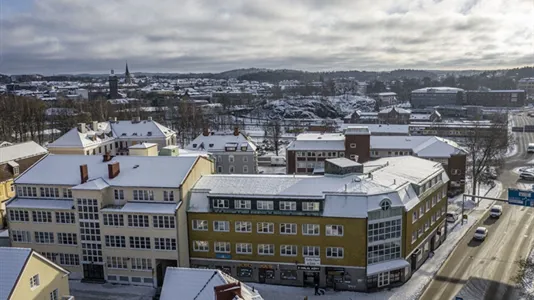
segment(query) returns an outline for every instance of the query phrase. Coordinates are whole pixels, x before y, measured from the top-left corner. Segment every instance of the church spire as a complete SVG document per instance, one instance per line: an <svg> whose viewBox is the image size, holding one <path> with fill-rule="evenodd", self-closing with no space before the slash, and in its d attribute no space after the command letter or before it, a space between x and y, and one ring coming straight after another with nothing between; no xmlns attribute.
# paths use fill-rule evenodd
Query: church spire
<svg viewBox="0 0 534 300"><path fill-rule="evenodd" d="M131 74L130 74L127 61L126 60L125 75L125 83L130 84L131 82Z"/></svg>

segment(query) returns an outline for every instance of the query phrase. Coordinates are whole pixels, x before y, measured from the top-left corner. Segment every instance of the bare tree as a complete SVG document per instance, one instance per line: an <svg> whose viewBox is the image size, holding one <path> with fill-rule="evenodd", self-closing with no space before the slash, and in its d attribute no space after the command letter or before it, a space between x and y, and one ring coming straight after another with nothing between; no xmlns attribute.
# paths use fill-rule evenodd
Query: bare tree
<svg viewBox="0 0 534 300"><path fill-rule="evenodd" d="M469 154L468 164L467 168L472 178L472 194L476 196L477 184L484 181L484 172L491 166L500 166L504 164L504 157L511 142L511 137L508 133L508 119L507 115L493 117L490 124L487 123L475 122L474 128L468 134L465 141L465 147Z"/></svg>
<svg viewBox="0 0 534 300"><path fill-rule="evenodd" d="M265 139L268 140L272 141L272 143L277 157L279 154L280 143L281 133L281 124L280 120L274 120L270 121L264 125Z"/></svg>

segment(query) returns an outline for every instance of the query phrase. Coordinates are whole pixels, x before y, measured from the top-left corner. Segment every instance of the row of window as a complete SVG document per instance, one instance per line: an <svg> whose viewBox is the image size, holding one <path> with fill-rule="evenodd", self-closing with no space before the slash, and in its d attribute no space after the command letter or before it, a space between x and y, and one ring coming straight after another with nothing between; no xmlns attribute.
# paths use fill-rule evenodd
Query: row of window
<svg viewBox="0 0 534 300"><path fill-rule="evenodd" d="M152 216L152 224L154 228L167 229L176 228L175 217L173 216L167 216L159 215L157 216ZM150 227L148 215L127 215L127 226L132 227L145 228ZM103 214L103 224L106 226L117 226L115 227L125 226L124 215L120 214Z"/></svg>
<svg viewBox="0 0 534 300"><path fill-rule="evenodd" d="M77 254L62 253L46 252L42 252L40 253L48 259L54 262L64 266L76 266L80 264L79 255Z"/></svg>
<svg viewBox="0 0 534 300"><path fill-rule="evenodd" d="M392 239L400 239L402 235L402 231L401 227L402 221L399 217L399 219L368 224L368 244L371 244Z"/></svg>
<svg viewBox="0 0 534 300"><path fill-rule="evenodd" d="M316 152L317 151L299 152L297 150L296 155L298 157L344 157L345 153L346 152L322 152L324 151ZM356 144L352 144L351 143L351 148L356 148ZM354 147L352 147L352 145L354 145Z"/></svg>
<svg viewBox="0 0 534 300"><path fill-rule="evenodd" d="M130 236L128 240L129 240L129 247L132 249L147 249L164 250L171 251L177 249L177 243L175 238L163 238L155 237L153 245L152 247L152 241L150 237L144 237ZM105 243L106 247L119 248L126 248L126 236L115 236L105 235Z"/></svg>
<svg viewBox="0 0 534 300"><path fill-rule="evenodd" d="M298 245L279 245L280 256L298 256ZM257 255L275 255L275 244L257 244ZM326 247L326 258L344 258L344 247ZM301 246L302 250L302 256L307 257L320 257L320 246ZM235 243L235 254L253 254L253 247L252 243ZM231 242L214 242L214 252L219 253L231 253ZM193 241L193 250L196 252L209 252L209 241Z"/></svg>
<svg viewBox="0 0 534 300"><path fill-rule="evenodd" d="M447 208L443 207L441 209L432 214L430 220L426 220L426 222L425 223L420 225L417 229L412 232L412 244L416 242L418 238L422 237L427 230L437 221L438 221L441 216L445 215L446 209Z"/></svg>
<svg viewBox="0 0 534 300"><path fill-rule="evenodd" d="M442 179L443 173L441 173L436 176L427 181L427 182L420 187L420 191L419 195L421 195L426 191L430 189L440 182L442 181ZM443 190L442 191L443 193Z"/></svg>
<svg viewBox="0 0 534 300"><path fill-rule="evenodd" d="M297 207L297 201L278 201L278 209L284 211L296 211ZM258 210L274 210L274 201L264 200L257 200L256 205ZM226 199L213 199L213 208L222 209L228 209L232 200ZM320 211L320 202L311 202L302 202L302 211ZM251 209L252 200L233 200L235 210L236 209Z"/></svg>
<svg viewBox="0 0 534 300"><path fill-rule="evenodd" d="M232 174L235 173L235 166L231 165L230 164L228 171L228 173ZM249 167L248 165L244 165L242 168L242 173L249 173ZM222 172L223 174L223 166L219 165L218 167L217 165L217 173L221 174Z"/></svg>
<svg viewBox="0 0 534 300"><path fill-rule="evenodd" d="M275 223L267 222L256 222L256 229L257 233L273 234L275 230ZM235 232L246 233L252 233L252 222L248 221L235 221L234 224ZM302 235L320 235L320 229L321 225L317 224L302 224ZM279 223L279 234L297 234L297 223ZM325 225L325 231L327 236L343 236L343 225ZM213 231L220 232L230 232L230 221L213 221ZM209 224L207 220L192 220L192 228L196 231L208 231Z"/></svg>
<svg viewBox="0 0 534 300"><path fill-rule="evenodd" d="M56 235L52 232L39 232L34 232L34 237L35 243L48 244L54 244ZM10 233L14 242L27 243L31 243L31 231L16 230L12 230ZM57 243L67 245L78 245L77 237L77 233L57 233Z"/></svg>
<svg viewBox="0 0 534 300"><path fill-rule="evenodd" d="M121 257L107 256L106 261L107 267L111 269L129 269L139 271L152 271L152 260L147 258L131 258ZM128 266L129 264L130 261L130 267Z"/></svg>
<svg viewBox="0 0 534 300"><path fill-rule="evenodd" d="M427 199L419 208L419 210L415 209L412 213L412 223L414 223L419 219L427 212L444 198L446 194L445 187L438 192L430 199Z"/></svg>
<svg viewBox="0 0 534 300"><path fill-rule="evenodd" d="M142 201L154 201L155 199L153 190L133 190L133 200ZM172 191L163 191L163 201L171 202L175 201L175 198L174 191L170 190ZM124 200L125 198L124 194L124 190L120 190L116 189L114 191L114 196L115 200Z"/></svg>
<svg viewBox="0 0 534 300"><path fill-rule="evenodd" d="M28 186L17 186L17 195L20 197L31 197L54 198L65 198L72 199L72 190L68 188L63 188L60 195L60 189L55 187L39 187L39 197L38 195L36 187Z"/></svg>

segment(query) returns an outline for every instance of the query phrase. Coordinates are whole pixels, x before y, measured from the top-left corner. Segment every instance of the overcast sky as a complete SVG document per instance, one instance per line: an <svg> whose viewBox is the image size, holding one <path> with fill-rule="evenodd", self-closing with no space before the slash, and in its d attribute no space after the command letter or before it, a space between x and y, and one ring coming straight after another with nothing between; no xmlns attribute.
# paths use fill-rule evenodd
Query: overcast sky
<svg viewBox="0 0 534 300"><path fill-rule="evenodd" d="M107 73L113 68L122 73L127 59L131 71L190 72L221 71L238 68L258 67L263 68L284 68L308 70L390 70L400 68L441 69L494 69L534 64L534 0L80 0L0 0L0 73L14 74L27 73L55 74L60 73Z"/></svg>

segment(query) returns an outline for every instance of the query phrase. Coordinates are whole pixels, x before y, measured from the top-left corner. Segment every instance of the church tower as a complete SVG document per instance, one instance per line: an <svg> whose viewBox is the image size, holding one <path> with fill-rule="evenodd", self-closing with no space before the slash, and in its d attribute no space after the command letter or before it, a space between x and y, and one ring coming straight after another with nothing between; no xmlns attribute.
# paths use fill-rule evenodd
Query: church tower
<svg viewBox="0 0 534 300"><path fill-rule="evenodd" d="M128 64L126 61L125 76L125 83L127 84L131 84L132 82L131 74L130 74L128 66Z"/></svg>
<svg viewBox="0 0 534 300"><path fill-rule="evenodd" d="M118 91L118 79L116 75L114 74L114 70L111 70L111 73L109 77L109 91L110 89L109 98L112 99L117 99L119 98Z"/></svg>

